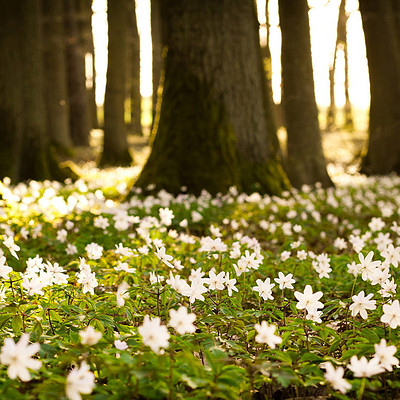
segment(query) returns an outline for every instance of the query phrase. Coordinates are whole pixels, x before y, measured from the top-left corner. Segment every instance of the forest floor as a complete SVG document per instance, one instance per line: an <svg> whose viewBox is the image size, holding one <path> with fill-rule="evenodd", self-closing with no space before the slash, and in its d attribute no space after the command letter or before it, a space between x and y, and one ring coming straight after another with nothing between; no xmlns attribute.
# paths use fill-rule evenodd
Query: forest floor
<svg viewBox="0 0 400 400"><path fill-rule="evenodd" d="M362 154L366 147L367 139L367 132L363 131L351 131L339 130L337 131L322 131L322 137L323 147L328 167L328 172L334 181L350 175L357 174ZM76 164L81 171L87 171L94 168L101 153L103 132L101 129L96 129L91 132L90 148L77 148L72 161ZM140 172L150 153L149 136L128 135L128 140L134 161L134 165L131 167L124 168L125 173L133 179L137 177ZM281 128L278 133L283 153L285 156L286 140L286 131ZM102 171L106 173L112 173L113 169L111 168Z"/></svg>

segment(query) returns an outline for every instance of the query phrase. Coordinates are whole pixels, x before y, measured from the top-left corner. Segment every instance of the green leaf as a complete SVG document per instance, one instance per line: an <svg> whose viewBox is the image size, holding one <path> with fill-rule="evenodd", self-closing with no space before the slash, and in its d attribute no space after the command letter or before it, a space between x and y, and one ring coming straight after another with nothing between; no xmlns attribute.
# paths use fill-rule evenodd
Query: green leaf
<svg viewBox="0 0 400 400"><path fill-rule="evenodd" d="M14 332L15 335L19 335L22 329L23 323L21 316L18 314L14 316L12 322L12 328Z"/></svg>

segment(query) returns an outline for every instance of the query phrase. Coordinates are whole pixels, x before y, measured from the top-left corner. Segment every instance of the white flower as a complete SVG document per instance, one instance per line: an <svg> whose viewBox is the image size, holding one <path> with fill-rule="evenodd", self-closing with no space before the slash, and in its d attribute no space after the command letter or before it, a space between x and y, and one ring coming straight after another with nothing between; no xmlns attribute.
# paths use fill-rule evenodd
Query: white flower
<svg viewBox="0 0 400 400"><path fill-rule="evenodd" d="M128 348L128 344L125 342L118 339L114 341L114 347L115 345L116 349L121 350L126 350Z"/></svg>
<svg viewBox="0 0 400 400"><path fill-rule="evenodd" d="M366 297L363 290L357 295L353 295L352 298L353 302L350 306L351 314L352 316L356 316L359 312L363 319L367 319L368 315L366 310L372 310L376 309L376 300L371 300L372 296L373 298L373 293L369 293Z"/></svg>
<svg viewBox="0 0 400 400"><path fill-rule="evenodd" d="M235 285L237 281L236 279L229 279L229 272L226 272L225 277L225 284L226 286L228 291L228 295L230 296L232 295L232 291L234 291L238 292L238 290Z"/></svg>
<svg viewBox="0 0 400 400"><path fill-rule="evenodd" d="M393 244L389 244L382 252L381 250L381 256L385 258L385 261L391 264L396 268L398 267L398 264L400 260L400 247L394 247Z"/></svg>
<svg viewBox="0 0 400 400"><path fill-rule="evenodd" d="M196 315L192 313L188 313L186 307L182 306L177 310L173 309L169 310L170 317L169 326L173 327L179 334L191 333L195 333L196 328L193 324L196 318Z"/></svg>
<svg viewBox="0 0 400 400"><path fill-rule="evenodd" d="M41 365L40 361L31 357L40 350L40 343L29 344L29 334L24 333L16 344L12 338L5 338L3 347L1 348L0 359L1 364L8 365L7 373L10 379L15 379L18 377L25 382L30 380L31 378L28 368L34 370L40 369Z"/></svg>
<svg viewBox="0 0 400 400"><path fill-rule="evenodd" d="M291 289L293 289L293 285L291 284L295 283L295 280L291 278L294 276L291 273L285 276L282 271L278 273L278 278L276 278L273 280L279 284L279 288L282 290L286 288Z"/></svg>
<svg viewBox="0 0 400 400"><path fill-rule="evenodd" d="M209 289L212 290L222 290L224 289L225 277L225 272L223 271L217 274L214 273L216 272L210 271L209 274L209 278L205 278L204 277L203 282L209 285Z"/></svg>
<svg viewBox="0 0 400 400"><path fill-rule="evenodd" d="M394 282L394 278L391 279L393 280L389 280L389 279L381 284L381 288L379 291L379 292L382 296L383 297L390 297L394 294L396 293L397 284Z"/></svg>
<svg viewBox="0 0 400 400"><path fill-rule="evenodd" d="M385 339L381 339L380 343L374 345L375 351L374 358L378 359L381 366L388 371L392 371L393 370L392 366L399 366L399 360L394 356L397 351L397 347L393 345L387 346Z"/></svg>
<svg viewBox="0 0 400 400"><path fill-rule="evenodd" d="M173 211L168 208L161 208L159 209L159 213L160 219L162 224L166 226L170 226L172 223L172 219L174 218L174 214Z"/></svg>
<svg viewBox="0 0 400 400"><path fill-rule="evenodd" d="M4 235L3 243L9 250L12 255L17 259L19 259L19 258L16 252L20 250L20 247L14 243L14 238L15 237L11 236Z"/></svg>
<svg viewBox="0 0 400 400"><path fill-rule="evenodd" d="M263 282L260 278L256 280L257 286L253 287L252 289L257 292L258 292L261 297L265 300L269 300L267 299L273 300L274 298L272 295L272 289L275 285L276 284L270 282L270 278L265 278L267 279Z"/></svg>
<svg viewBox="0 0 400 400"><path fill-rule="evenodd" d="M67 377L65 391L66 395L69 400L81 400L81 394L90 394L95 386L95 378L94 374L90 370L90 366L83 360L79 368L75 368L70 371Z"/></svg>
<svg viewBox="0 0 400 400"><path fill-rule="evenodd" d="M332 365L332 364L328 362L324 364L324 369L325 367L326 371L324 375L325 379L329 382L334 389L339 391L343 394L345 394L350 388L351 390L352 385L343 378L344 372L344 368L339 366L336 370Z"/></svg>
<svg viewBox="0 0 400 400"><path fill-rule="evenodd" d="M165 247L163 246L160 247L156 246L156 250L155 254L159 260L163 262L166 265L171 268L174 268L173 263L172 265L170 261L174 259L173 258L171 255L168 255L167 256Z"/></svg>
<svg viewBox="0 0 400 400"><path fill-rule="evenodd" d="M299 260L305 260L307 257L307 252L304 250L298 250L296 255Z"/></svg>
<svg viewBox="0 0 400 400"><path fill-rule="evenodd" d="M258 269L261 262L257 257L257 253L255 252L251 254L248 250L245 250L245 254L239 258L238 263L238 268L243 271L245 272L251 269Z"/></svg>
<svg viewBox="0 0 400 400"><path fill-rule="evenodd" d="M392 304L384 304L383 307L383 315L382 315L380 320L385 323L389 325L392 329L397 328L400 324L400 307L399 300L395 299Z"/></svg>
<svg viewBox="0 0 400 400"><path fill-rule="evenodd" d="M115 245L116 249L114 252L116 253L114 254L120 254L120 255L125 257L129 257L133 256L133 250L127 247L124 247L122 243L117 244L119 245Z"/></svg>
<svg viewBox="0 0 400 400"><path fill-rule="evenodd" d="M97 344L97 342L101 339L102 335L102 333L97 331L92 326L88 325L85 330L80 330L79 334L81 338L81 343L89 346Z"/></svg>
<svg viewBox="0 0 400 400"><path fill-rule="evenodd" d="M370 377L377 374L384 372L384 368L379 364L379 360L376 358L372 358L369 362L364 356L359 359L355 355L351 357L350 362L347 367L353 372L355 377Z"/></svg>
<svg viewBox="0 0 400 400"><path fill-rule="evenodd" d="M130 285L125 281L123 281L118 287L116 295L117 306L120 307L122 307L125 303L125 299L127 299L129 298L129 294L128 290L130 287Z"/></svg>
<svg viewBox="0 0 400 400"><path fill-rule="evenodd" d="M95 217L93 221L93 225L97 228L99 228L105 230L109 226L109 222L108 219L100 215L101 216Z"/></svg>
<svg viewBox="0 0 400 400"><path fill-rule="evenodd" d="M365 281L371 279L377 267L381 264L381 260L373 261L372 260L374 254L371 250L365 258L364 257L362 253L359 253L358 255L360 263L356 266L361 274L362 274L362 279Z"/></svg>
<svg viewBox="0 0 400 400"><path fill-rule="evenodd" d="M101 258L103 250L103 247L99 245L96 243L93 242L87 245L86 245L85 249L87 253L89 259L91 259L96 260Z"/></svg>
<svg viewBox="0 0 400 400"><path fill-rule="evenodd" d="M65 252L69 255L77 254L78 252L77 248L74 244L68 243Z"/></svg>
<svg viewBox="0 0 400 400"><path fill-rule="evenodd" d="M83 285L82 289L83 293L87 293L88 292L94 295L94 288L98 286L98 282L95 276L95 272L91 272L90 268L88 269L81 269L81 270L77 275L78 279L77 282Z"/></svg>
<svg viewBox="0 0 400 400"><path fill-rule="evenodd" d="M318 311L317 309L310 309L312 310L307 310L308 312L307 316L306 314L306 319L309 320L311 320L315 322L320 323L322 322L321 317L322 315L322 311Z"/></svg>
<svg viewBox="0 0 400 400"><path fill-rule="evenodd" d="M205 293L209 290L204 286L204 279L199 278L201 279L193 279L190 286L189 286L180 293L184 295L184 296L190 297L189 298L190 303L192 303L197 299L203 301L205 300L203 293Z"/></svg>
<svg viewBox="0 0 400 400"><path fill-rule="evenodd" d="M42 280L36 275L31 276L31 278L23 274L23 278L21 286L27 291L28 296L31 296L35 294L41 295L45 295L42 289L46 286L46 284L42 282Z"/></svg>
<svg viewBox="0 0 400 400"><path fill-rule="evenodd" d="M320 292L313 293L311 285L306 285L303 293L296 291L295 290L294 295L299 302L295 305L299 309L305 309L309 312L315 309L323 308L324 307L323 303L318 301L323 295L323 293L319 291Z"/></svg>
<svg viewBox="0 0 400 400"><path fill-rule="evenodd" d="M274 325L268 325L266 321L262 321L261 324L255 324L255 330L256 330L258 334L256 335L255 340L259 343L265 343L272 349L276 348L276 344L278 344L282 342L282 338L276 335L275 334L276 326Z"/></svg>
<svg viewBox="0 0 400 400"><path fill-rule="evenodd" d="M118 265L113 268L117 271L123 271L129 273L135 273L136 271L136 269L134 268L130 268L129 264L126 262L122 262L119 260L117 261Z"/></svg>
<svg viewBox="0 0 400 400"><path fill-rule="evenodd" d="M9 273L13 271L13 270L10 266L6 265L6 257L2 256L0 258L0 276L4 279L8 279L9 277L8 278Z"/></svg>
<svg viewBox="0 0 400 400"><path fill-rule="evenodd" d="M160 349L168 347L168 340L170 335L165 325L161 325L159 316L152 319L146 314L142 325L138 327L138 331L142 338L143 344L148 346L156 353L160 353Z"/></svg>
<svg viewBox="0 0 400 400"><path fill-rule="evenodd" d="M289 259L291 255L290 251L283 251L280 255L281 261L285 261Z"/></svg>

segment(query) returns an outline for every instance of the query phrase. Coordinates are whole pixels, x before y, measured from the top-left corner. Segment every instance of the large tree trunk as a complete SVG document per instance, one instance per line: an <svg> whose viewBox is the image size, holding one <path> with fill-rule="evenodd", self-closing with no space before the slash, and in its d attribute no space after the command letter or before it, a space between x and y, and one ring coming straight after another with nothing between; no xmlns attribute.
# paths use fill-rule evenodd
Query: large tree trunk
<svg viewBox="0 0 400 400"><path fill-rule="evenodd" d="M282 35L282 57L283 95L283 101L287 132L287 170L289 178L294 186L298 188L305 184L314 184L319 181L324 187L331 186L332 182L327 173L325 160L322 149L320 132L318 120L318 113L315 99L311 52L307 0L279 0L279 12Z"/></svg>
<svg viewBox="0 0 400 400"><path fill-rule="evenodd" d="M72 141L70 136L68 95L66 69L65 44L63 17L63 0L43 0L42 3L44 50L45 86L45 92L47 123L47 130L49 134L51 143L58 149L64 152L69 151L72 147Z"/></svg>
<svg viewBox="0 0 400 400"><path fill-rule="evenodd" d="M161 105L161 95L162 87L160 87L161 77L163 66L163 49L164 45L161 12L161 0L151 0L151 24L152 46L152 76L153 92L152 97L153 113L152 126L154 127L157 111L157 104Z"/></svg>
<svg viewBox="0 0 400 400"><path fill-rule="evenodd" d="M127 33L127 25L129 16L127 14L127 0L108 0L108 31L109 35L107 80L106 87L104 109L104 138L103 151L99 165L128 165L133 161L129 151L124 113L126 68L127 44L126 45Z"/></svg>
<svg viewBox="0 0 400 400"><path fill-rule="evenodd" d="M135 3L134 1L128 5L128 13L129 17L128 22L128 55L127 59L128 70L127 68L128 75L127 84L128 88L127 93L129 99L130 109L130 129L133 134L141 136L143 135L141 123L141 105L140 82L140 41L137 26Z"/></svg>
<svg viewBox="0 0 400 400"><path fill-rule="evenodd" d="M60 170L50 149L46 128L46 110L44 96L44 77L42 37L39 0L26 0L22 2L2 2L1 7L0 26L1 56L3 61L0 76L0 114L1 124L0 144L1 154L10 165L5 165L1 159L0 166L0 177L9 176L16 181L32 179L40 180L49 179L65 179L66 177Z"/></svg>
<svg viewBox="0 0 400 400"><path fill-rule="evenodd" d="M17 32L19 32L20 26L18 11L20 11L16 2L2 0L1 4L0 23L0 116L0 179L8 177L15 181L19 179L19 150L23 129L23 118L22 87L21 83L22 75L22 63L20 62L19 39Z"/></svg>
<svg viewBox="0 0 400 400"><path fill-rule="evenodd" d="M394 10L398 9L398 5L390 0L360 0L359 3L365 37L370 80L370 88L371 96L368 150L362 164L362 172L369 174L386 174L394 171L400 174L400 142L399 138L400 126L400 59L398 31L396 25L396 15Z"/></svg>
<svg viewBox="0 0 400 400"><path fill-rule="evenodd" d="M70 130L73 143L77 146L89 146L89 123L88 104L86 92L84 51L83 51L74 0L64 0L65 12L66 53L67 63L67 67L68 89L70 105Z"/></svg>
<svg viewBox="0 0 400 400"><path fill-rule="evenodd" d="M271 114L268 107L265 77L262 63L254 1L200 0L163 1L163 23L168 25L168 47L163 94L158 128L151 154L136 185L144 188L153 183L159 188L175 193L179 192L185 185L191 193L200 193L203 188L212 193L225 192L231 185L236 185L239 190L278 193L285 187L287 182L278 160L276 134L269 122Z"/></svg>

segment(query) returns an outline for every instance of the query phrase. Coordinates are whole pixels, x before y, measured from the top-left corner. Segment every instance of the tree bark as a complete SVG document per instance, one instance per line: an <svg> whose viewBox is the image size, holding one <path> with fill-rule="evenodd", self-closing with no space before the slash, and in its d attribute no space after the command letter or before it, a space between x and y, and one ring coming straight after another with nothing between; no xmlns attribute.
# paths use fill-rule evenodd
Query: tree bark
<svg viewBox="0 0 400 400"><path fill-rule="evenodd" d="M152 103L153 107L152 112L153 117L152 120L152 126L154 127L157 111L157 104L158 106L158 113L161 106L161 100L162 86L160 86L163 67L163 51L164 45L161 12L161 0L151 0L151 24L152 46L152 82L153 86Z"/></svg>
<svg viewBox="0 0 400 400"><path fill-rule="evenodd" d="M63 0L42 0L43 29L43 36L45 78L45 92L47 123L47 130L50 137L50 142L59 150L63 152L70 152L72 147L72 141L70 136L68 95L66 69L65 44L65 40L63 18Z"/></svg>
<svg viewBox="0 0 400 400"><path fill-rule="evenodd" d="M130 129L133 134L141 136L143 135L141 123L141 104L140 81L140 41L137 26L135 4L135 2L129 3L128 10L129 19L128 20L128 58L127 66L128 64L127 94L129 99L130 109Z"/></svg>
<svg viewBox="0 0 400 400"><path fill-rule="evenodd" d="M127 12L127 0L108 0L108 31L109 35L107 80L106 87L104 109L104 136L103 151L99 165L128 165L133 161L129 151L124 113L126 68L127 46L126 42L128 17Z"/></svg>
<svg viewBox="0 0 400 400"><path fill-rule="evenodd" d="M332 182L326 170L326 164L322 149L321 138L318 120L318 113L315 99L311 52L307 0L279 0L279 14L282 33L282 66L283 88L283 102L287 132L287 172L290 180L295 187L299 188L304 184L312 185L319 181L324 187L332 186Z"/></svg>
<svg viewBox="0 0 400 400"><path fill-rule="evenodd" d="M158 129L151 154L136 184L143 188L155 183L157 189L164 189L175 194L185 185L191 193L200 193L203 188L214 194L227 191L230 186L236 185L239 190L278 193L287 186L287 181L279 163L276 133L272 128L271 112L268 108L266 81L262 63L254 0L239 1L185 0L162 2L163 25L168 24L168 53L166 59L165 77Z"/></svg>
<svg viewBox="0 0 400 400"><path fill-rule="evenodd" d="M76 9L74 0L64 0L66 44L67 74L68 84L68 89L70 108L70 130L73 143L77 146L89 146L89 123L88 104L86 92L85 75L85 66L84 53L81 42Z"/></svg>
<svg viewBox="0 0 400 400"><path fill-rule="evenodd" d="M15 181L21 181L31 179L39 180L50 179L62 179L66 178L59 167L51 150L46 129L46 110L44 96L44 75L42 37L39 0L27 0L23 2L12 2L4 1L0 4L2 11L0 15L0 37L2 64L0 75L0 152L1 156L0 167L0 178L8 176Z"/></svg>
<svg viewBox="0 0 400 400"><path fill-rule="evenodd" d="M23 118L22 87L21 83L22 77L22 63L20 62L21 54L19 50L20 41L17 33L20 27L18 3L4 0L1 2L0 25L0 62L1 66L0 71L0 178L9 177L13 181L19 180L19 150L23 132Z"/></svg>
<svg viewBox="0 0 400 400"><path fill-rule="evenodd" d="M368 149L362 163L362 172L369 174L386 174L392 172L400 173L400 143L399 139L400 125L400 59L398 31L396 27L396 3L389 0L374 1L370 0L360 0L359 3L365 37L370 80L371 101L370 106L369 139Z"/></svg>
<svg viewBox="0 0 400 400"><path fill-rule="evenodd" d="M84 60L86 66L86 55L90 54L92 61L92 69L91 67L92 80L86 83L86 91L88 106L89 125L91 130L99 127L97 111L97 106L95 96L96 86L95 73L96 75L95 66L95 57L92 27L92 0L75 0L76 2L78 26L79 27L80 39L82 45Z"/></svg>

